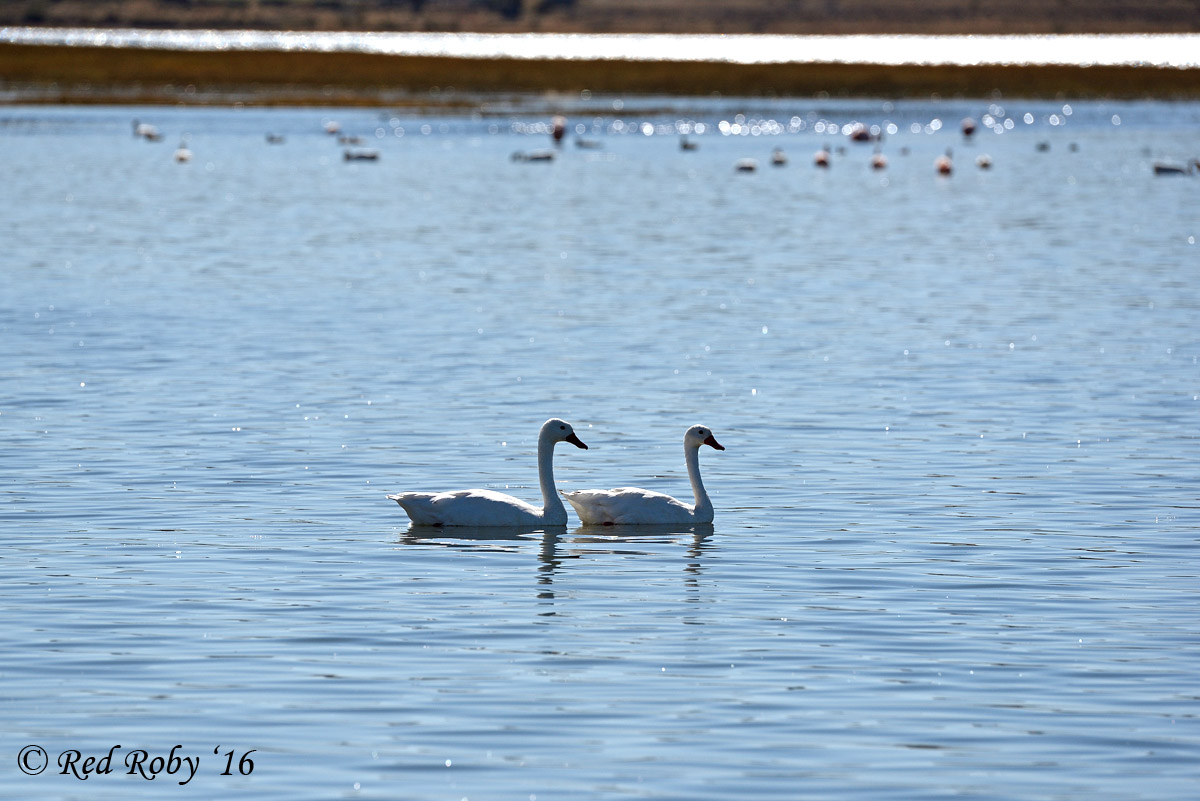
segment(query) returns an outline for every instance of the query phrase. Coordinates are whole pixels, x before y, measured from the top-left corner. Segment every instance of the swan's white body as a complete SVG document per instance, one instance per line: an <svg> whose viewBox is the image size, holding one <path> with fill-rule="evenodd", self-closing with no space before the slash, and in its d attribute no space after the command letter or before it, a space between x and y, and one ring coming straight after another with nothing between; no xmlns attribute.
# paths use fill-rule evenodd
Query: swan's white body
<svg viewBox="0 0 1200 801"><path fill-rule="evenodd" d="M556 418L547 421L541 428L538 440L538 472L544 506L539 508L512 496L491 490L475 489L437 493L407 492L386 496L403 507L414 525L428 526L514 527L519 526L565 526L567 522L566 511L556 491L552 465L553 449L557 442L566 441L586 450L587 445L578 439L568 423Z"/></svg>
<svg viewBox="0 0 1200 801"><path fill-rule="evenodd" d="M685 525L713 522L714 508L701 480L699 469L699 447L706 444L718 450L725 450L704 426L693 426L685 433L684 442L685 459L689 478L695 497L695 505L690 505L664 494L639 488L627 487L604 490L583 490L562 494L576 510L582 523L588 525Z"/></svg>
<svg viewBox="0 0 1200 801"><path fill-rule="evenodd" d="M137 120L133 120L134 135L149 141L159 142L163 137L161 133L157 127L151 124L141 123Z"/></svg>

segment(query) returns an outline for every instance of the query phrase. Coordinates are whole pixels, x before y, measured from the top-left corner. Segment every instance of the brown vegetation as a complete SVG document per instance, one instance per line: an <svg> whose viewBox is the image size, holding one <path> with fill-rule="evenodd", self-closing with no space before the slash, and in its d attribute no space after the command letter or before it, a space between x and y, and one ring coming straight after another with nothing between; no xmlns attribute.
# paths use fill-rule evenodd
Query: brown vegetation
<svg viewBox="0 0 1200 801"><path fill-rule="evenodd" d="M350 53L224 51L220 52L11 45L0 44L0 73L25 102L85 102L315 104L445 103L444 97L431 101L430 87L456 87L455 103L471 92L582 92L700 94L807 96L811 95L905 97L932 95L982 97L997 91L1006 96L1043 97L1200 97L1200 71L1127 67L956 67L801 64L744 65L703 62L658 62L439 58Z"/></svg>

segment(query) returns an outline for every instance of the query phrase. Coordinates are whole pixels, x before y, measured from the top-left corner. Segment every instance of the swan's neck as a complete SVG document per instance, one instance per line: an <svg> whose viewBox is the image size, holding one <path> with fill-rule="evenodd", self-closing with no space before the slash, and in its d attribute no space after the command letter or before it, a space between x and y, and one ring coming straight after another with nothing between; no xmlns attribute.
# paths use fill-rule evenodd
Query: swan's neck
<svg viewBox="0 0 1200 801"><path fill-rule="evenodd" d="M699 447L685 446L685 460L689 478L695 497L694 513L698 522L708 522L712 520L714 510L712 503L703 485L699 468Z"/></svg>
<svg viewBox="0 0 1200 801"><path fill-rule="evenodd" d="M565 525L567 521L567 516L565 508L557 492L553 471L553 453L556 442L549 437L539 437L538 446L538 472L540 486L544 502L543 513L544 522L549 525Z"/></svg>

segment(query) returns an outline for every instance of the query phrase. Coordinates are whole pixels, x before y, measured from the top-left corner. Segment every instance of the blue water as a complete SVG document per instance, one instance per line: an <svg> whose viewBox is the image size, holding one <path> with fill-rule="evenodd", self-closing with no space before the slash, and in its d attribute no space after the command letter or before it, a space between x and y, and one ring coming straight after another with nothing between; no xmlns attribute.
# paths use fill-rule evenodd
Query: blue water
<svg viewBox="0 0 1200 801"><path fill-rule="evenodd" d="M366 109L173 109L8 107L0 110L0 442L0 796L13 798L500 799L1193 799L1200 784L1200 438L1200 176L1155 177L1152 163L1196 157L1200 104L1118 103L647 100L571 114L597 148L564 147L553 163L512 162L511 153L549 147L542 114L423 116ZM538 426L551 415L568 419L591 449L558 448L555 472L561 489L635 485L687 497L681 438L690 423L709 425L728 450L702 452L702 471L718 512L712 527L668 532L579 528L525 532L413 530L386 492L488 487L538 501L534 448ZM882 173L839 130L852 121L895 126ZM125 768L131 751L168 758L173 745L199 767L148 781ZM348 162L321 124L333 118L381 152L378 162ZM101 758L117 745L111 771L82 780L58 768L64 751ZM51 763L41 775L22 774L17 753L40 745ZM963 140L957 121L968 114L1000 127ZM679 150L677 130L704 123L696 152ZM132 137L134 117L162 128L162 143ZM937 177L932 160L951 147L957 170ZM828 172L810 164L821 143L835 148ZM194 159L176 164L171 155L184 136ZM768 165L773 146L790 155L786 168ZM756 173L733 171L743 157L759 159Z"/></svg>

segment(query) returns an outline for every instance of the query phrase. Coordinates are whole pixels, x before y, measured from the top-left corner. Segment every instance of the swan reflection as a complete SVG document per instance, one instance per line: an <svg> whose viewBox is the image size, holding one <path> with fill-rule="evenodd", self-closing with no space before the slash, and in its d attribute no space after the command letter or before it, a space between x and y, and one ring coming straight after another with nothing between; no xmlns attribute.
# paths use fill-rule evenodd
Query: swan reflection
<svg viewBox="0 0 1200 801"><path fill-rule="evenodd" d="M610 545L606 548L587 547L588 554L604 553L622 555L648 555L652 551L628 547L637 543L686 544L688 561L682 569L688 574L687 586L696 588L695 580L703 573L702 555L711 547L714 528L711 523L698 523L689 526L671 525L652 526L642 525L631 526L611 525L582 525L572 532L572 541L589 545Z"/></svg>
<svg viewBox="0 0 1200 801"><path fill-rule="evenodd" d="M553 585L561 579L564 566L607 556L628 557L661 557L684 546L682 571L690 600L700 600L691 593L699 588L698 580L703 572L705 554L713 545L714 528L712 524L694 524L689 526L673 525L651 526L583 525L569 532L557 527L478 527L464 526L446 527L414 525L399 535L400 545L517 553L528 552L532 543L537 543L536 585L539 601L556 600Z"/></svg>
<svg viewBox="0 0 1200 801"><path fill-rule="evenodd" d="M606 548L583 548L579 552L649 555L651 550L617 546L641 543L681 543L687 540L690 545L689 552L698 556L714 533L713 524L694 524L689 526L671 525L581 525L569 533L570 542L585 545L599 544L613 546ZM407 545L432 545L463 548L496 548L515 551L518 546L533 540L541 540L544 555L547 543L556 546L564 540L563 529L556 527L516 527L432 526L412 525L400 535L400 541Z"/></svg>
<svg viewBox="0 0 1200 801"><path fill-rule="evenodd" d="M697 523L689 525L670 524L658 525L581 525L571 532L572 541L587 543L622 543L677 542L689 537L695 542L702 542L712 536L714 528L712 523ZM629 552L623 548L621 552Z"/></svg>
<svg viewBox="0 0 1200 801"><path fill-rule="evenodd" d="M557 534L557 530L534 527L511 527L435 526L414 524L401 534L400 541L407 545L434 545L452 548L468 548L519 551L524 543Z"/></svg>

